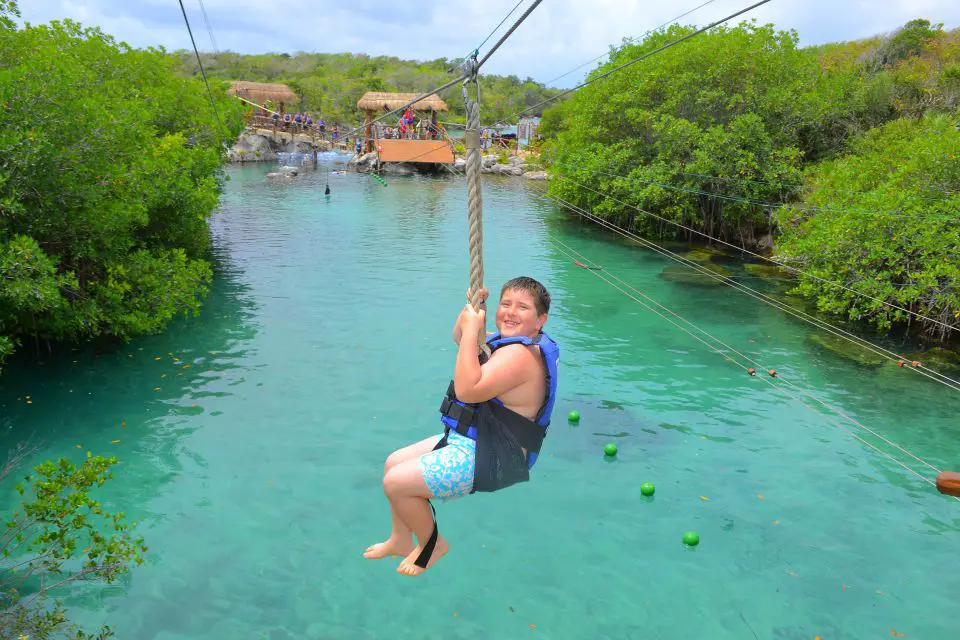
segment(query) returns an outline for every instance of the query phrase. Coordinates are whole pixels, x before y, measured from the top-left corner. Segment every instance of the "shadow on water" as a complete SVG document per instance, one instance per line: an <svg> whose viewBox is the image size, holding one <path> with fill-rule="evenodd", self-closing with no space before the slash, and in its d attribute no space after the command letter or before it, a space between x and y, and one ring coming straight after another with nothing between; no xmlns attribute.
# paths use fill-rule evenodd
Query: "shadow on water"
<svg viewBox="0 0 960 640"><path fill-rule="evenodd" d="M212 258L215 277L199 316L175 320L162 335L144 337L109 347L87 345L65 350L40 364L23 357L10 364L0 382L0 451L4 455L24 443L31 443L37 451L23 460L21 470L27 470L43 460L65 457L79 464L89 451L96 455L117 455L120 465L114 469L115 480L105 488L110 497L102 501L109 508L111 504L137 505L141 512L128 514L135 519L163 517L149 512L149 501L162 491L161 485L175 480L186 464L202 467L205 463L184 442L204 424L203 416L211 399L232 395L231 386L243 377L247 367L242 364L250 355L248 345L258 332L252 320L256 307L243 280L243 269L224 252L215 248ZM12 491L0 494L0 509L7 511L14 508L16 496ZM128 477L128 471L135 469L136 478Z"/></svg>

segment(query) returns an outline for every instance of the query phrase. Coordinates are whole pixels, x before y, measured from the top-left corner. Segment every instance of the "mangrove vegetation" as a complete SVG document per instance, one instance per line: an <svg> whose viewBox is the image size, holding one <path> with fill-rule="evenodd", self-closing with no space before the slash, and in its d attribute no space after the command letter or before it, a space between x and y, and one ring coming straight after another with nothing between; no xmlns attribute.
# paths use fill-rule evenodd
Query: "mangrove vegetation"
<svg viewBox="0 0 960 640"><path fill-rule="evenodd" d="M719 27L588 86L544 112L541 133L546 139L543 160L553 174L549 192L649 238L702 240L701 234L763 253L800 271L797 292L814 300L821 312L874 325L880 331L911 327L932 340L945 340L960 326L960 292L957 288L960 262L960 110L960 33L918 18L888 36L808 48L798 47L798 34L746 21L734 27ZM692 32L694 27L674 25L637 43L620 46L592 73L593 77Z"/></svg>
<svg viewBox="0 0 960 640"><path fill-rule="evenodd" d="M20 345L39 351L58 341L78 342L101 336L125 339L162 330L174 316L196 311L211 279L208 218L217 204L223 181L222 167L226 147L243 127L241 104L226 95L222 86L213 87L216 113L202 81L177 75L175 59L161 50L137 50L120 43L96 28L85 28L70 20L18 29L10 17L16 6L5 2L5 19L0 25L0 362Z"/></svg>

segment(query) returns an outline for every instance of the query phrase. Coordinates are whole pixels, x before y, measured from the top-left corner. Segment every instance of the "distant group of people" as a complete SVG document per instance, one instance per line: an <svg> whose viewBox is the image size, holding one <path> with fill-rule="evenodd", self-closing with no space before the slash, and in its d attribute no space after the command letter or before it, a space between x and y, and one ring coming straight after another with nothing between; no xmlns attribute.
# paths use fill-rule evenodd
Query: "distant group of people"
<svg viewBox="0 0 960 640"><path fill-rule="evenodd" d="M285 105L282 101L276 106L269 100L262 105L257 107L252 115L257 124L269 126L268 123L272 124L275 130L290 131L304 133L316 132L322 140L326 138L328 132L325 120L321 117L315 118L308 112L298 112L292 114L286 111ZM334 124L329 132L332 141L336 141L340 135L339 125Z"/></svg>
<svg viewBox="0 0 960 640"><path fill-rule="evenodd" d="M397 122L396 126L377 125L376 135L381 138L388 139L429 140L441 139L443 135L443 124L438 122L436 112L431 110L430 118L417 121L415 114L411 108L407 108ZM389 107L385 104L384 109L389 112Z"/></svg>

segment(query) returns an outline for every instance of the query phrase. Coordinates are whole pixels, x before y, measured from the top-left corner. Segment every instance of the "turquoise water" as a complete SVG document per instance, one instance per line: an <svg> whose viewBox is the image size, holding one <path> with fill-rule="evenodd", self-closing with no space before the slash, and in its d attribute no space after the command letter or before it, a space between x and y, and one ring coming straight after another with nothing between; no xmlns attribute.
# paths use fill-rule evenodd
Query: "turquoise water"
<svg viewBox="0 0 960 640"><path fill-rule="evenodd" d="M438 506L439 526L452 543L451 553L419 579L397 576L395 560L365 561L361 551L389 532L389 514L380 487L383 459L393 449L438 431L438 407L456 356L449 333L468 284L465 184L461 178L391 177L387 188L362 175L328 176L329 166L282 184L263 179L271 167L230 168L231 181L213 224L219 277L200 317L179 321L166 333L111 350L85 349L38 364L23 358L0 377L0 411L5 449L33 435L43 446L36 458L114 453L123 461L103 493L105 503L137 519L151 549L147 563L112 587L83 586L66 595L72 618L86 625L110 622L121 639L610 638L813 639L905 637L941 640L957 636L956 595L960 590L960 502L953 501L834 424L733 365L572 262L554 243L567 244L685 317L939 468L960 468L960 395L894 365L867 369L811 344L808 326L731 289L682 285L658 278L666 259L628 245L560 213L527 182L490 179L484 182L486 280L492 291L513 275L529 274L548 284L554 300L547 328L562 346L560 396L554 422L531 483ZM869 439L928 478L935 472L872 437ZM701 546L691 550L680 543L684 531L699 531ZM647 480L658 485L654 499L641 498L638 487ZM620 446L615 461L602 457L607 441ZM584 414L578 427L564 420L571 408Z"/></svg>

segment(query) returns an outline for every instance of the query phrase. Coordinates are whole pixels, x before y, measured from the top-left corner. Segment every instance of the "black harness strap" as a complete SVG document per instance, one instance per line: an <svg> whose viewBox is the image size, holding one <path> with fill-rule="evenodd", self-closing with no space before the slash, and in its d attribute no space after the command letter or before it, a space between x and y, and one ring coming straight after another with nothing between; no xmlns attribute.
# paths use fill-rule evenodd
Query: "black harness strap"
<svg viewBox="0 0 960 640"><path fill-rule="evenodd" d="M436 519L436 513L433 505L428 499L428 504L431 509L433 517L433 531L428 541L424 544L420 553L414 563L415 566L426 569L435 548L438 538L438 529Z"/></svg>

